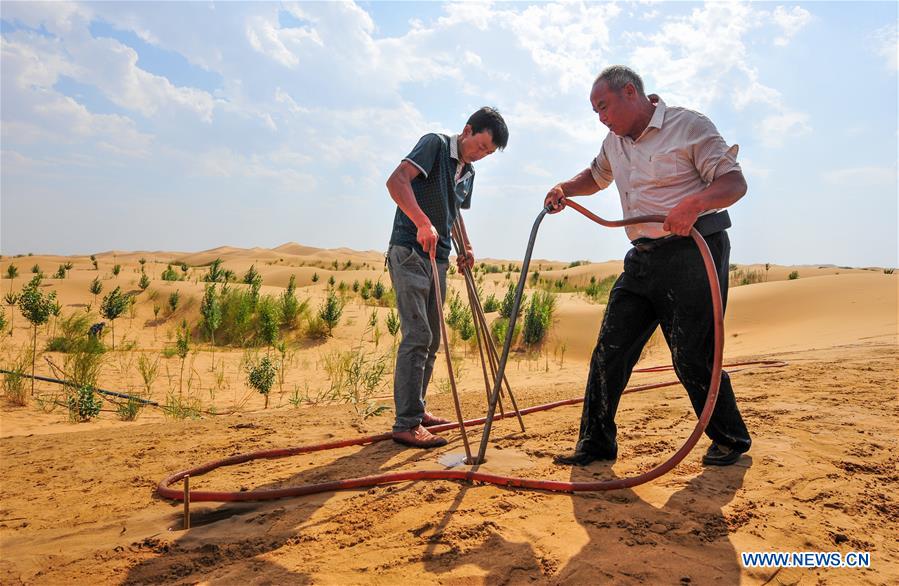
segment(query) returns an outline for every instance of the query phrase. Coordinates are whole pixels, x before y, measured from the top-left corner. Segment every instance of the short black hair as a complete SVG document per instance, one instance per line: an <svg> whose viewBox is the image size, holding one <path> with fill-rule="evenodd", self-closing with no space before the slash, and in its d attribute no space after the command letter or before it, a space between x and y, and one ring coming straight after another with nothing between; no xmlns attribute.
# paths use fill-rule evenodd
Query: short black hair
<svg viewBox="0 0 899 586"><path fill-rule="evenodd" d="M468 119L467 124L471 126L473 135L486 130L490 131L494 145L501 151L507 146L509 134L507 126L503 118L495 108L485 106L473 113Z"/></svg>

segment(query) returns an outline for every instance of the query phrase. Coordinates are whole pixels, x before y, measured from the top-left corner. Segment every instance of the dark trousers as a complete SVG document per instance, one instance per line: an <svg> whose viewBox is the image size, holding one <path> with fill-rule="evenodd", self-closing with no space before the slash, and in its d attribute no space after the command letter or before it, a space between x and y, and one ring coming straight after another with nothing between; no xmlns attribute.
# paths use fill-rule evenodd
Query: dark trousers
<svg viewBox="0 0 899 586"><path fill-rule="evenodd" d="M617 455L615 414L621 397L643 348L659 324L669 345L677 376L686 389L697 417L703 409L710 383L713 358L714 326L707 275L699 251L691 238L677 238L645 253L632 248L624 259L624 271L613 286L597 343L591 359L577 450L609 457ZM729 376L724 371L716 404L705 433L716 443L743 452L750 449L751 439L738 409ZM705 237L715 262L725 305L727 298L730 243L726 231L722 231Z"/></svg>

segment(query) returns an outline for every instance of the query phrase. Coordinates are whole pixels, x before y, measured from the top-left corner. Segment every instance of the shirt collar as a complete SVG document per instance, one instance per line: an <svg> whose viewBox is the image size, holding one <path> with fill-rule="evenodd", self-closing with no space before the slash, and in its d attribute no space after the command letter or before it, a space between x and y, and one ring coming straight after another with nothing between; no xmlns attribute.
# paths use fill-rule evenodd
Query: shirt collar
<svg viewBox="0 0 899 586"><path fill-rule="evenodd" d="M663 100L659 98L654 110L653 114L647 126L643 131L633 142L638 141L646 135L650 128L661 129L664 119L667 107Z"/></svg>
<svg viewBox="0 0 899 586"><path fill-rule="evenodd" d="M660 97L655 107L655 110L648 124L647 128L651 127L659 129L661 128L663 123L667 107L664 101Z"/></svg>
<svg viewBox="0 0 899 586"><path fill-rule="evenodd" d="M458 143L459 135L457 134L450 137L450 157L458 162L459 160L458 147Z"/></svg>

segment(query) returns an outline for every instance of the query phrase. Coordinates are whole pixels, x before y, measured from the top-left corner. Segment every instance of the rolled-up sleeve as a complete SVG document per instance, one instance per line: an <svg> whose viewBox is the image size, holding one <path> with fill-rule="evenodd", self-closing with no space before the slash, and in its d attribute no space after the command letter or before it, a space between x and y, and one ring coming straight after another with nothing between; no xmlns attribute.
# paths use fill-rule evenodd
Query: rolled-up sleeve
<svg viewBox="0 0 899 586"><path fill-rule="evenodd" d="M721 176L735 170L742 171L737 159L740 145L729 146L721 136L713 122L704 116L698 116L691 126L688 132L688 140L692 147L692 155L694 164L702 179L705 183L709 183Z"/></svg>
<svg viewBox="0 0 899 586"><path fill-rule="evenodd" d="M605 189L611 184L614 178L613 175L611 165L606 155L605 144L604 144L599 154L595 157L590 166L592 176L595 182L600 189Z"/></svg>

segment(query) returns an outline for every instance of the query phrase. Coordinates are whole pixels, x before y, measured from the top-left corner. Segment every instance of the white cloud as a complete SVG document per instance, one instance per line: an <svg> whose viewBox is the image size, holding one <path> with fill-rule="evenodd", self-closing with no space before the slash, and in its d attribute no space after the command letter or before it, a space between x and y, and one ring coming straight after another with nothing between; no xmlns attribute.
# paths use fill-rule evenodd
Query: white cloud
<svg viewBox="0 0 899 586"><path fill-rule="evenodd" d="M785 104L781 92L763 83L758 69L752 65L749 46L750 34L771 24L781 31L778 39L788 39L809 21L811 15L800 7L789 11L779 7L772 13L754 9L753 5L741 3L708 3L701 8L694 9L688 16L671 18L653 35L636 34L632 36L641 44L633 51L631 60L637 69L656 84L650 90L659 92L666 101L705 111L722 99L729 98L735 109L741 111L757 104L763 105L767 113L756 129L764 144L774 147L783 145L786 138L802 135L810 131L808 115Z"/></svg>
<svg viewBox="0 0 899 586"><path fill-rule="evenodd" d="M782 34L774 39L774 44L778 46L787 46L792 38L811 20L811 13L803 8L796 6L789 11L782 6L779 6L774 10L772 18L775 24L782 29Z"/></svg>
<svg viewBox="0 0 899 586"><path fill-rule="evenodd" d="M899 69L899 20L895 23L887 25L876 30L872 35L873 49L875 53L885 59L887 68L894 73Z"/></svg>
<svg viewBox="0 0 899 586"><path fill-rule="evenodd" d="M307 40L321 47L323 43L316 30L306 27L300 27L280 28L277 23L261 16L250 18L247 23L246 34L248 42L252 48L290 69L296 68L300 63L299 53Z"/></svg>
<svg viewBox="0 0 899 586"><path fill-rule="evenodd" d="M812 130L809 124L807 114L800 112L786 110L781 113L765 117L759 125L758 129L763 145L771 147L780 147L789 139L804 135Z"/></svg>
<svg viewBox="0 0 899 586"><path fill-rule="evenodd" d="M859 166L826 171L823 175L827 182L840 187L891 187L895 190L897 183L897 168L880 166Z"/></svg>

